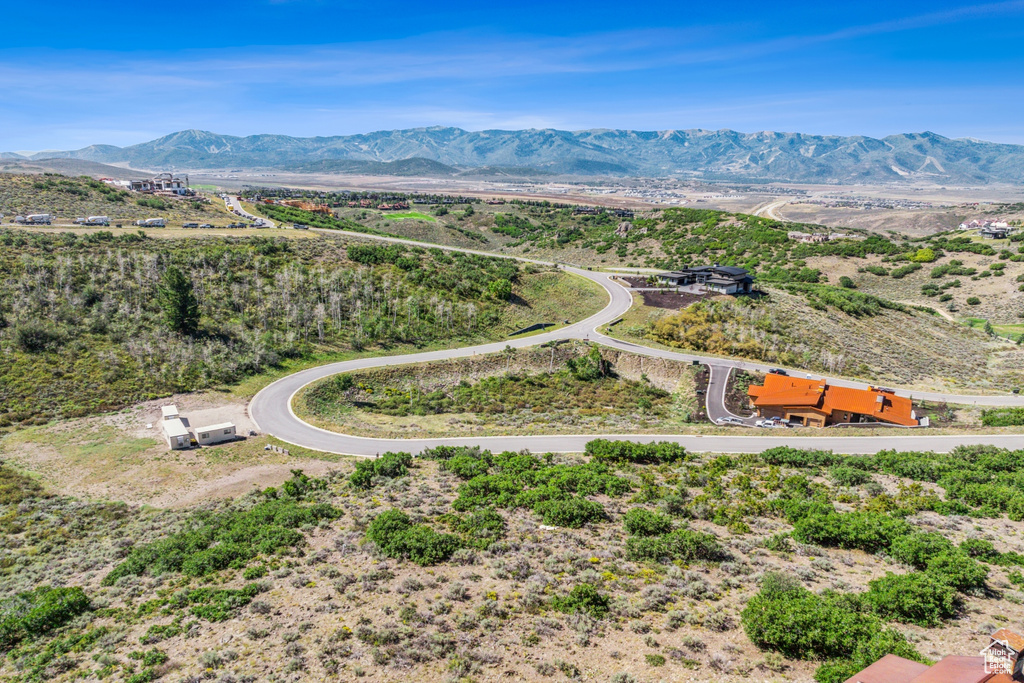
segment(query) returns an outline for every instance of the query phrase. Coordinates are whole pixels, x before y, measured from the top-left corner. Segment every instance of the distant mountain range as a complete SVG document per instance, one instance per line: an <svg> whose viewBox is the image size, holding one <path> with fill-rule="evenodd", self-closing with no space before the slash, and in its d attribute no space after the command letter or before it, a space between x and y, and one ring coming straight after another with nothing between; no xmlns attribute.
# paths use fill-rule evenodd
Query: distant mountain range
<svg viewBox="0 0 1024 683"><path fill-rule="evenodd" d="M42 152L27 159L66 158L152 169L277 169L304 172L404 175L506 174L510 172L579 175L645 176L649 177L692 176L714 179L824 183L880 182L920 180L959 184L1018 183L1024 180L1024 146L945 137L932 133L891 135L885 138L826 136L771 132L741 133L730 130L676 130L652 132L600 129L579 131L536 130L472 132L450 127L429 127L345 136L300 138L279 135L229 136L191 129L128 147L96 145L73 151ZM0 153L0 158L26 159L14 153Z"/></svg>

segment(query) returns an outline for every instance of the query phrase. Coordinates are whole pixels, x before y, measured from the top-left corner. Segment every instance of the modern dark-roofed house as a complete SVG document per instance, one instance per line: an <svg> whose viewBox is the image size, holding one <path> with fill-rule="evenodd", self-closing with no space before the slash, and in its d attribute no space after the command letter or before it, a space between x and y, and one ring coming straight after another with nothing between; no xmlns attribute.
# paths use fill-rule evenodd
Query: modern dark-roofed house
<svg viewBox="0 0 1024 683"><path fill-rule="evenodd" d="M659 274L655 277L662 283L677 286L703 285L706 290L726 294L734 294L749 293L753 282L753 278L746 269L733 266L721 266L716 264L711 266L699 266L685 268L679 271L672 271Z"/></svg>

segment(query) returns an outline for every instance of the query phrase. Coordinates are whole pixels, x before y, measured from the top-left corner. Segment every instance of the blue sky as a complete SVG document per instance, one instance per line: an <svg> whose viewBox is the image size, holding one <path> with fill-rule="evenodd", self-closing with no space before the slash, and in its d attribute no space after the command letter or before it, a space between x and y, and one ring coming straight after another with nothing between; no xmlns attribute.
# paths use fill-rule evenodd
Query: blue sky
<svg viewBox="0 0 1024 683"><path fill-rule="evenodd" d="M664 129L687 128L800 131L805 133L882 135L929 130L949 136L1024 143L1024 0L991 3L913 2L590 2L334 2L330 0L257 0L174 4L52 0L46 3L4 2L4 35L0 45L0 150L72 149L95 143L126 146L190 127L228 134L335 135L431 125L451 125L469 129L538 127Z"/></svg>

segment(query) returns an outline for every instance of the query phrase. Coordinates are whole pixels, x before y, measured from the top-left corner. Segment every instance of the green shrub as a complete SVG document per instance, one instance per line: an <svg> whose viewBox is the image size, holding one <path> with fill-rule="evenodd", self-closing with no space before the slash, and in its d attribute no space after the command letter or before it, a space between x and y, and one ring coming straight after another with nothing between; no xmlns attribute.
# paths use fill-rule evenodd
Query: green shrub
<svg viewBox="0 0 1024 683"><path fill-rule="evenodd" d="M667 516L641 508L632 508L624 516L624 523L627 533L633 536L659 536L670 532L674 526L672 520Z"/></svg>
<svg viewBox="0 0 1024 683"><path fill-rule="evenodd" d="M884 628L878 617L863 610L856 597L827 591L819 595L809 592L790 577L769 573L763 578L761 590L748 602L741 615L742 623L747 636L758 648L776 651L795 659L850 659L866 649L875 653L885 650L894 654L913 659L921 658L901 635Z"/></svg>
<svg viewBox="0 0 1024 683"><path fill-rule="evenodd" d="M604 507L599 503L576 497L565 499L544 500L537 503L533 508L534 512L541 516L545 524L570 528L580 528L589 523L601 521L606 518Z"/></svg>
<svg viewBox="0 0 1024 683"><path fill-rule="evenodd" d="M628 462L640 464L655 464L676 462L685 459L686 451L682 446L671 442L639 443L628 441L615 441L603 439L595 439L586 444L585 453L595 460L614 463L621 463Z"/></svg>
<svg viewBox="0 0 1024 683"><path fill-rule="evenodd" d="M262 493L266 499L247 509L235 509L216 515L198 514L189 529L148 544L134 547L125 559L103 579L103 585L111 585L123 576L149 574L155 576L166 572L179 571L191 576L200 576L231 567L240 568L259 555L269 555L300 545L305 539L296 529L304 525L339 517L340 512L328 504L302 505L301 499L282 494L271 487ZM303 491L315 485L300 482L290 490Z"/></svg>
<svg viewBox="0 0 1024 683"><path fill-rule="evenodd" d="M569 372L575 379L587 382L595 381L608 375L610 366L603 358L598 347L594 346L587 354L577 358L570 359L566 362L566 366Z"/></svg>
<svg viewBox="0 0 1024 683"><path fill-rule="evenodd" d="M851 487L863 484L871 480L870 474L861 470L846 466L834 466L829 469L828 476L836 485Z"/></svg>
<svg viewBox="0 0 1024 683"><path fill-rule="evenodd" d="M930 248L920 248L915 254L911 256L911 261L918 263L926 263L935 261L937 257L935 250Z"/></svg>
<svg viewBox="0 0 1024 683"><path fill-rule="evenodd" d="M945 583L961 591L984 588L989 569L957 548L937 555L929 560L925 572L938 582Z"/></svg>
<svg viewBox="0 0 1024 683"><path fill-rule="evenodd" d="M468 479L488 473L489 468L489 463L481 458L466 454L460 454L442 462L440 467L443 470L451 472L461 479Z"/></svg>
<svg viewBox="0 0 1024 683"><path fill-rule="evenodd" d="M888 551L890 555L897 561L914 567L918 569L925 569L933 558L954 548L953 544L939 533L914 532L894 539Z"/></svg>
<svg viewBox="0 0 1024 683"><path fill-rule="evenodd" d="M72 619L90 609L90 601L81 587L59 587L41 586L32 591L19 593L0 601L0 652L9 649L23 639L33 639L64 625Z"/></svg>
<svg viewBox="0 0 1024 683"><path fill-rule="evenodd" d="M975 306L979 305L981 302L979 298L977 297L972 296L967 299L966 302L968 305Z"/></svg>
<svg viewBox="0 0 1024 683"><path fill-rule="evenodd" d="M900 279L916 271L921 270L922 266L918 263L910 263L895 269L890 272L890 276L896 279Z"/></svg>
<svg viewBox="0 0 1024 683"><path fill-rule="evenodd" d="M465 517L458 520L455 524L455 529L465 535L467 544L476 548L485 549L504 536L506 528L504 518L494 510L488 509L482 509L471 513Z"/></svg>
<svg viewBox="0 0 1024 683"><path fill-rule="evenodd" d="M162 211L170 208L170 204L160 198L152 197L150 198L140 198L136 200L136 204L139 206L153 209L158 211Z"/></svg>
<svg viewBox="0 0 1024 683"><path fill-rule="evenodd" d="M350 476L350 482L354 487L366 489L372 487L374 478L395 478L404 476L408 473L408 469L412 464L412 456L408 453L396 453L388 452L375 459L365 459L357 462L355 470Z"/></svg>
<svg viewBox="0 0 1024 683"><path fill-rule="evenodd" d="M582 583L573 587L569 594L564 597L554 596L551 601L551 607L558 611L571 614L581 612L586 613L596 618L603 618L609 612L609 601L608 597L600 593L596 587L588 583Z"/></svg>
<svg viewBox="0 0 1024 683"><path fill-rule="evenodd" d="M966 539L961 543L959 547L961 551L965 552L968 556L981 559L988 562L998 562L1000 555L995 549L994 545L989 541L982 539Z"/></svg>
<svg viewBox="0 0 1024 683"><path fill-rule="evenodd" d="M714 561L722 558L723 552L716 538L712 535L683 528L660 536L632 537L627 540L626 550L627 556L630 560L660 561L664 559L687 561Z"/></svg>
<svg viewBox="0 0 1024 683"><path fill-rule="evenodd" d="M385 555L398 559L408 559L422 566L427 566L446 561L462 546L457 537L447 534L440 534L425 525L413 525L409 516L400 510L392 509L379 514L370 524L366 535L369 540L373 541Z"/></svg>
<svg viewBox="0 0 1024 683"><path fill-rule="evenodd" d="M259 584L251 583L240 589L220 589L209 587L194 589L187 589L174 594L169 602L174 606L181 607L188 607L191 614L211 622L223 622L235 617L240 609L246 606L263 590Z"/></svg>
<svg viewBox="0 0 1024 683"><path fill-rule="evenodd" d="M791 552L793 549L793 545L788 534L784 533L778 533L764 539L763 544L766 549L777 552Z"/></svg>
<svg viewBox="0 0 1024 683"><path fill-rule="evenodd" d="M996 408L982 411L981 417L983 425L996 427L999 426L1020 426L1024 425L1024 408Z"/></svg>
<svg viewBox="0 0 1024 683"><path fill-rule="evenodd" d="M872 512L854 512L843 514L832 512L826 514L812 513L796 521L792 532L793 538L804 543L850 549L859 549L870 552L888 549L894 540L908 534L912 529L911 525L902 520L895 519L885 514Z"/></svg>
<svg viewBox="0 0 1024 683"><path fill-rule="evenodd" d="M849 277L844 275L839 278L839 285L844 288L851 289L856 289L857 287L856 283Z"/></svg>
<svg viewBox="0 0 1024 683"><path fill-rule="evenodd" d="M841 464L846 461L843 456L834 454L830 451L809 450L786 447L776 447L763 451L759 456L762 461L769 465L784 465L796 468L805 468L817 466L825 466Z"/></svg>
<svg viewBox="0 0 1024 683"><path fill-rule="evenodd" d="M952 618L956 614L959 604L957 592L952 586L936 580L926 573L912 572L904 575L896 575L888 572L885 577L873 580L869 584L870 589L864 594L863 599L883 619L900 621L926 627L938 626L944 619Z"/></svg>

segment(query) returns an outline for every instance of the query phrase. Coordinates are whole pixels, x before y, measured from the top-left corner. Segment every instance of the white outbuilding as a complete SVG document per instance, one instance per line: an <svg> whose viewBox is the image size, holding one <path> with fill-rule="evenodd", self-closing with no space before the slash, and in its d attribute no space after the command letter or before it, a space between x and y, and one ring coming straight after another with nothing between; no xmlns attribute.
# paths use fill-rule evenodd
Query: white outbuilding
<svg viewBox="0 0 1024 683"><path fill-rule="evenodd" d="M163 421L170 420L179 419L180 416L176 405L172 404L170 405L162 406L161 408Z"/></svg>
<svg viewBox="0 0 1024 683"><path fill-rule="evenodd" d="M180 418L176 416L172 418L163 420L161 425L166 437L169 447L173 450L185 449L191 447L192 435L188 428Z"/></svg>
<svg viewBox="0 0 1024 683"><path fill-rule="evenodd" d="M201 445L209 445L236 439L236 426L232 423L228 422L202 427L196 427L196 434L197 442Z"/></svg>

